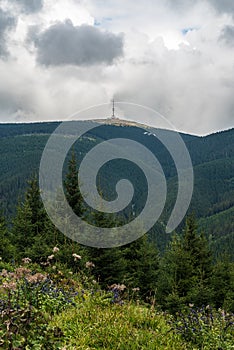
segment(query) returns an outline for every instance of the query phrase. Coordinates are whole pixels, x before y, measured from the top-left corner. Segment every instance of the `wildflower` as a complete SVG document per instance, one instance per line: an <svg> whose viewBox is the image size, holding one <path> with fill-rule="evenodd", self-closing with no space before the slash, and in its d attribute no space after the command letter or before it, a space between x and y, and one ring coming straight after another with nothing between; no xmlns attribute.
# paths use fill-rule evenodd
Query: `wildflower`
<svg viewBox="0 0 234 350"><path fill-rule="evenodd" d="M138 287L134 288L133 287L132 291L135 292L139 291L141 289Z"/></svg>
<svg viewBox="0 0 234 350"><path fill-rule="evenodd" d="M0 261L2 261L2 257L0 257Z"/></svg>
<svg viewBox="0 0 234 350"><path fill-rule="evenodd" d="M123 290L126 289L126 286L123 284L114 284L109 287L109 288L113 290L121 291L125 291Z"/></svg>
<svg viewBox="0 0 234 350"><path fill-rule="evenodd" d="M47 276L44 275L40 273L36 273L36 274L28 276L26 278L29 283L36 283L41 282L46 280Z"/></svg>
<svg viewBox="0 0 234 350"><path fill-rule="evenodd" d="M52 269L55 270L56 270L56 266L52 266Z"/></svg>
<svg viewBox="0 0 234 350"><path fill-rule="evenodd" d="M20 278L31 273L31 270L23 267L18 267L20 268L16 268L15 272L15 276L16 278Z"/></svg>
<svg viewBox="0 0 234 350"><path fill-rule="evenodd" d="M71 271L67 272L71 275L74 273Z"/></svg>
<svg viewBox="0 0 234 350"><path fill-rule="evenodd" d="M8 275L8 273L6 269L3 269L0 275L3 277L7 277Z"/></svg>
<svg viewBox="0 0 234 350"><path fill-rule="evenodd" d="M23 258L22 261L24 264L29 264L32 260L30 258L26 257L27 258Z"/></svg>
<svg viewBox="0 0 234 350"><path fill-rule="evenodd" d="M91 268L95 267L95 264L89 261L87 262L86 262L85 266L86 264L86 268Z"/></svg>
<svg viewBox="0 0 234 350"><path fill-rule="evenodd" d="M7 290L15 290L17 286L18 285L14 282L10 282L8 283L6 282L2 284L2 287Z"/></svg>
<svg viewBox="0 0 234 350"><path fill-rule="evenodd" d="M74 253L71 255L74 257L74 261L80 260L82 257L81 256Z"/></svg>
<svg viewBox="0 0 234 350"><path fill-rule="evenodd" d="M53 253L52 255L48 256L47 260L48 258L48 260L52 260L54 257Z"/></svg>
<svg viewBox="0 0 234 350"><path fill-rule="evenodd" d="M195 304L189 303L189 307L192 308L194 305Z"/></svg>
<svg viewBox="0 0 234 350"><path fill-rule="evenodd" d="M59 248L55 246L53 249L53 253L57 253L59 250Z"/></svg>

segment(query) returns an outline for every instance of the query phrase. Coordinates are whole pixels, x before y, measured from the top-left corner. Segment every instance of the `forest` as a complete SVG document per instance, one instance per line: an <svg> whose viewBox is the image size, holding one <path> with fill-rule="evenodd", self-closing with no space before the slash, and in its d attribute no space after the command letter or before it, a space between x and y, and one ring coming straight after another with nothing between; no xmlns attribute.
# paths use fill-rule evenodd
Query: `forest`
<svg viewBox="0 0 234 350"><path fill-rule="evenodd" d="M19 199L15 214L10 217L2 214L0 222L0 345L2 349L233 349L234 339L234 263L226 250L217 253L209 239L205 230L208 225L204 218L199 230L197 218L194 213L187 216L183 225L169 238L164 250L158 249L156 237L149 233L137 240L125 246L106 249L83 246L71 240L57 230L48 217L41 199L37 176L33 175L28 181L24 195ZM74 148L67 163L67 170L64 177L64 188L67 199L74 212L97 227L110 227L121 224L124 218L111 216L95 211L88 211L80 193L78 183L78 160ZM214 215L217 221L210 223L216 227L215 223L222 219L219 213ZM210 214L209 221L214 216Z"/></svg>

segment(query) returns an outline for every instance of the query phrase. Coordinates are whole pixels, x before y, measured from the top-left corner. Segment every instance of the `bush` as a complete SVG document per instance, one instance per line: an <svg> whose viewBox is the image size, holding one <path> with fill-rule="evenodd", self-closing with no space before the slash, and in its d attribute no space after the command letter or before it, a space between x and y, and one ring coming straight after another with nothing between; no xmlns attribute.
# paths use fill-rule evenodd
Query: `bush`
<svg viewBox="0 0 234 350"><path fill-rule="evenodd" d="M0 345L1 349L55 349L59 342L58 334L62 335L58 328L49 328L48 323L51 319L53 315L60 312L70 305L75 305L74 298L76 293L67 291L55 285L53 281L45 274L32 272L29 268L19 267L13 273L6 270L2 270L1 277L2 286L0 290L1 297L0 304Z"/></svg>
<svg viewBox="0 0 234 350"><path fill-rule="evenodd" d="M234 338L234 314L228 313L220 309L217 311L208 305L209 306L193 309L195 308L191 307L184 311L176 315L171 322L173 329L183 336L185 340L199 347L199 349L225 350L229 350L234 348L233 344Z"/></svg>

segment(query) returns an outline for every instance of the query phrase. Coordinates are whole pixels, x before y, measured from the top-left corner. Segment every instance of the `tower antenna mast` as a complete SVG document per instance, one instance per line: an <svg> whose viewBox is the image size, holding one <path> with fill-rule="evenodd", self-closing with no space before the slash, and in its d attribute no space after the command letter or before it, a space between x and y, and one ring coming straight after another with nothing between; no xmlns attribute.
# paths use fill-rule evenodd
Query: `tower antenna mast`
<svg viewBox="0 0 234 350"><path fill-rule="evenodd" d="M113 97L112 104L112 118L116 119L115 118L115 102Z"/></svg>

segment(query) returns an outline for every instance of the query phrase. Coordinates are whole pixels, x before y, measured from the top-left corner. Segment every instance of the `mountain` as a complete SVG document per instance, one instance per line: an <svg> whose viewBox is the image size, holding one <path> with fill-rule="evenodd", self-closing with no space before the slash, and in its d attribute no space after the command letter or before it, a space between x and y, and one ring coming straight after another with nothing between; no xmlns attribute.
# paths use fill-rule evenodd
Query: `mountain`
<svg viewBox="0 0 234 350"><path fill-rule="evenodd" d="M189 151L192 160L195 176L193 197L189 209L190 213L194 212L198 219L199 230L204 230L216 252L224 250L233 255L234 233L233 225L234 211L234 129L224 131L202 137L185 134L180 134ZM42 152L51 133L59 126L60 122L47 122L45 123L19 124L0 124L0 152L1 156L0 171L0 196L1 206L7 215L11 216L15 211L17 200L23 193L26 187L27 181L33 174L38 172ZM144 130L137 123L120 120L99 120L99 127L94 128L78 141L75 145L79 163L86 153L96 145L108 139L121 137L134 140L144 145L156 155L163 169L167 180L168 190L167 203L158 224L151 231L152 237L156 237L160 249L164 249L171 235L165 234L165 225L174 206L177 194L178 183L176 168L172 158L165 146L156 138L150 127L144 126ZM97 182L101 188L103 196L110 200L115 198L115 183L122 178L127 178L132 182L135 191L133 199L135 215L138 215L144 206L146 199L147 182L142 172L137 166L126 161L117 159L104 165L100 171ZM133 206L129 205L123 215L127 216L132 215ZM170 140L174 131L164 130L166 137ZM80 121L80 125L90 123Z"/></svg>

